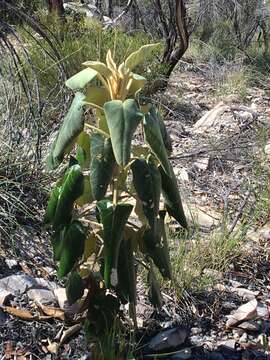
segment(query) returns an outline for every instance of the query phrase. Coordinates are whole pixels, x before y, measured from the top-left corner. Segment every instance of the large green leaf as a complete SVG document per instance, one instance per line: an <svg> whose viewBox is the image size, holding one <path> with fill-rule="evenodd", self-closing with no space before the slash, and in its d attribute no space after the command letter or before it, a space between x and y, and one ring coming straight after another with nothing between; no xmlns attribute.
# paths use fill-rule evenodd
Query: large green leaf
<svg viewBox="0 0 270 360"><path fill-rule="evenodd" d="M142 46L139 50L136 51L129 55L127 59L125 61L125 66L131 70L132 70L140 63L144 61L150 56L154 49L155 49L160 46L160 43L155 43L157 44L150 44Z"/></svg>
<svg viewBox="0 0 270 360"><path fill-rule="evenodd" d="M143 117L143 114L141 113L137 103L134 99L128 99L123 102L119 100L115 100L108 102L104 104L104 109L111 138L113 149L117 163L121 166L126 166L130 160L131 146L131 141L139 123Z"/></svg>
<svg viewBox="0 0 270 360"><path fill-rule="evenodd" d="M119 280L117 288L117 292L120 296L122 298L122 302L125 303L129 302L135 304L136 304L136 276L134 263L134 259L132 239L128 238L129 239L124 239L121 243L120 247L117 273L118 271L118 280Z"/></svg>
<svg viewBox="0 0 270 360"><path fill-rule="evenodd" d="M50 198L48 202L46 211L44 219L44 224L53 224L56 210L58 202L58 200L60 192L60 187L56 186L52 191Z"/></svg>
<svg viewBox="0 0 270 360"><path fill-rule="evenodd" d="M149 270L147 278L148 282L149 290L148 296L151 303L155 308L161 309L162 307L162 296L159 284L153 269L152 270L152 266Z"/></svg>
<svg viewBox="0 0 270 360"><path fill-rule="evenodd" d="M164 212L160 212L161 214L158 220L157 226L158 228L156 233L153 232L152 229L145 231L143 238L143 240L146 252L152 259L155 264L164 278L171 279L172 275L171 265L170 263L168 246L167 241L165 228L164 221Z"/></svg>
<svg viewBox="0 0 270 360"><path fill-rule="evenodd" d="M167 211L179 224L185 228L188 228L188 226L181 199L181 197L178 189L177 180L174 173L172 166L170 164L170 171L171 175L169 176L166 174L161 166L159 168L161 174L162 182L162 192L164 199Z"/></svg>
<svg viewBox="0 0 270 360"><path fill-rule="evenodd" d="M132 163L131 167L133 175L133 182L134 186L139 198L142 202L143 210L145 215L148 220L150 226L155 233L156 230L156 218L158 214L160 197L161 193L161 180L160 175L158 170L152 162L148 163L143 159L137 159Z"/></svg>
<svg viewBox="0 0 270 360"><path fill-rule="evenodd" d="M68 112L60 129L56 139L53 144L50 155L47 160L47 164L49 169L53 169L57 167L63 160L65 154L70 151L73 143L76 138L83 130L84 126L83 107L83 103L85 96L81 93L76 93L72 103Z"/></svg>
<svg viewBox="0 0 270 360"><path fill-rule="evenodd" d="M68 280L66 287L66 293L69 304L73 304L79 299L83 296L85 287L82 279L80 275L76 272L72 272L69 277Z"/></svg>
<svg viewBox="0 0 270 360"><path fill-rule="evenodd" d="M78 206L83 206L87 204L91 204L94 200L94 198L92 192L90 181L90 176L86 175L84 175L83 184L83 192L81 196L76 199L76 204L80 205Z"/></svg>
<svg viewBox="0 0 270 360"><path fill-rule="evenodd" d="M110 100L110 94L108 90L104 87L100 87L88 86L87 89L86 95L85 102L95 105L102 108L104 104Z"/></svg>
<svg viewBox="0 0 270 360"><path fill-rule="evenodd" d="M88 169L90 165L91 158L90 145L90 137L85 131L81 132L76 141L77 145L77 151L76 158L78 161L78 162L82 169Z"/></svg>
<svg viewBox="0 0 270 360"><path fill-rule="evenodd" d="M90 168L90 180L92 193L95 200L99 200L103 199L107 191L108 186L112 179L113 171L115 164L115 160L111 143L111 139L106 139L98 133L93 133L91 136L91 154L92 156Z"/></svg>
<svg viewBox="0 0 270 360"><path fill-rule="evenodd" d="M169 162L167 153L163 140L158 119L150 112L148 112L145 116L143 121L146 140L148 143L152 151L160 162L165 172L170 176L170 164Z"/></svg>
<svg viewBox="0 0 270 360"><path fill-rule="evenodd" d="M74 75L66 81L66 86L73 90L82 89L97 76L97 71L94 71L96 70L89 68L87 68Z"/></svg>
<svg viewBox="0 0 270 360"><path fill-rule="evenodd" d="M73 206L76 199L80 197L83 193L83 184L84 178L81 169L79 165L73 165L68 169L62 186L60 192L58 202L55 213L54 221L53 225L56 230L59 226L67 225L71 221Z"/></svg>
<svg viewBox="0 0 270 360"><path fill-rule="evenodd" d="M86 236L85 234L85 230L80 222L75 220L68 226L64 236L61 254L59 268L57 273L59 278L62 278L68 274L72 269L75 264L83 254L84 250L84 245Z"/></svg>
<svg viewBox="0 0 270 360"><path fill-rule="evenodd" d="M54 259L59 261L60 260L63 247L63 240L65 236L66 228L67 227L62 227L58 229L57 229L53 235L51 241L53 249Z"/></svg>
<svg viewBox="0 0 270 360"><path fill-rule="evenodd" d="M116 287L118 283L118 278L117 269L120 244L123 238L123 233L125 225L129 217L132 210L133 206L129 204L119 203L115 206L110 202L105 200L103 200L99 202L98 201L97 205L100 215L101 221L103 225L104 254L105 265L104 270L104 280L107 288L110 288L111 286Z"/></svg>
<svg viewBox="0 0 270 360"><path fill-rule="evenodd" d="M160 129L163 140L165 147L169 153L171 153L173 149L172 148L172 141L169 134L168 133L163 119L161 115L156 109L153 105L150 110L150 112L152 115L152 116L156 118L159 124Z"/></svg>

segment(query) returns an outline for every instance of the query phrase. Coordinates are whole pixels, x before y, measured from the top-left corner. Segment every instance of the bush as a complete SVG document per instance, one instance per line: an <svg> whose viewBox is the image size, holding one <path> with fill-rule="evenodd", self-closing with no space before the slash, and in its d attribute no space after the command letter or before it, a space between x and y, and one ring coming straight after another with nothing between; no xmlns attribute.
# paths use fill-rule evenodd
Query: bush
<svg viewBox="0 0 270 360"><path fill-rule="evenodd" d="M68 77L81 70L81 65L87 58L94 58L101 61L105 61L107 49L110 48L118 61L126 56L142 45L149 43L149 38L146 33L140 32L135 33L131 36L124 33L119 29L110 29L104 30L98 21L86 18L81 18L77 20L72 17L67 16L65 23L60 22L56 19L48 19L46 14L42 12L39 15L40 21L48 27L57 40L57 46L62 58L62 63L66 71ZM52 63L52 61L30 36L21 29L25 39L29 44L28 50L33 64L38 73L38 75L43 91L47 92L57 85L58 80L59 75L56 63ZM138 71L145 73L152 81L159 76L159 71L153 70L158 68L158 60L155 52L152 57L142 66L138 66ZM47 45L43 39L39 39L46 50ZM59 87L62 83L58 83ZM148 65L151 64L151 69Z"/></svg>

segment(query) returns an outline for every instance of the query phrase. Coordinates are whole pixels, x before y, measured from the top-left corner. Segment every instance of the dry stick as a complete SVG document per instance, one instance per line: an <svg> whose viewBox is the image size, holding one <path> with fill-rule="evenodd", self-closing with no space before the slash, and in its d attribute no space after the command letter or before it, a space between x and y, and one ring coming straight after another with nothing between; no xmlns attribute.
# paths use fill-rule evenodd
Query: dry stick
<svg viewBox="0 0 270 360"><path fill-rule="evenodd" d="M251 194L251 191L249 190L244 198L236 215L232 223L228 232L228 235L230 235L234 230L238 222L241 218L243 216L243 212L245 207L246 206Z"/></svg>

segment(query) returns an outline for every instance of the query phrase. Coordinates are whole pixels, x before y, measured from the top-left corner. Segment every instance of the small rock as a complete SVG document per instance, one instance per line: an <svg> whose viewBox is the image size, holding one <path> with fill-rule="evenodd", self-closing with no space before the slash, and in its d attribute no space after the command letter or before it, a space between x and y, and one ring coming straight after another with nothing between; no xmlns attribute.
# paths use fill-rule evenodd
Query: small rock
<svg viewBox="0 0 270 360"><path fill-rule="evenodd" d="M7 305L7 304L12 297L13 296L12 293L4 289L1 289L0 287L0 306Z"/></svg>
<svg viewBox="0 0 270 360"><path fill-rule="evenodd" d="M149 348L153 351L164 351L168 350L173 349L185 343L186 340L188 336L188 329L184 327L177 327L175 328L169 329L161 332L152 338L149 344Z"/></svg>
<svg viewBox="0 0 270 360"><path fill-rule="evenodd" d="M249 321L244 322L239 325L238 324L238 329L239 328L245 331L255 332L260 331L260 324L259 324L256 322L251 320Z"/></svg>
<svg viewBox="0 0 270 360"><path fill-rule="evenodd" d="M252 291L244 288L238 287L236 288L231 288L231 291L237 293L237 295L241 297L245 300L252 300L256 298L260 293L259 291Z"/></svg>
<svg viewBox="0 0 270 360"><path fill-rule="evenodd" d="M201 158L197 161L194 164L195 167L202 171L206 171L209 167L210 159L210 157L204 157L206 158Z"/></svg>
<svg viewBox="0 0 270 360"><path fill-rule="evenodd" d="M55 302L56 300L55 296L52 291L44 289L32 289L27 292L28 297L32 300L38 303L43 304L51 304Z"/></svg>
<svg viewBox="0 0 270 360"><path fill-rule="evenodd" d="M247 333L245 333L240 337L239 342L242 343L246 343L248 341L248 337Z"/></svg>
<svg viewBox="0 0 270 360"><path fill-rule="evenodd" d="M18 262L16 260L12 259L5 259L5 263L6 263L9 269L12 269L18 266Z"/></svg>
<svg viewBox="0 0 270 360"><path fill-rule="evenodd" d="M261 302L258 302L257 311L257 313L258 317L264 320L268 320L269 318L270 313L269 312L269 307L268 305Z"/></svg>
<svg viewBox="0 0 270 360"><path fill-rule="evenodd" d="M195 327L191 328L191 334L193 335L197 335L202 333L202 329L198 327Z"/></svg>
<svg viewBox="0 0 270 360"><path fill-rule="evenodd" d="M236 347L236 341L232 339L228 339L230 340L225 341L224 346L230 349L235 349Z"/></svg>
<svg viewBox="0 0 270 360"><path fill-rule="evenodd" d="M54 294L58 302L60 309L66 309L64 308L68 307L68 302L66 294L66 292L65 288L58 288L54 290Z"/></svg>
<svg viewBox="0 0 270 360"><path fill-rule="evenodd" d="M42 288L47 289L53 291L58 288L59 288L59 284L58 286L55 282L49 281L43 278L35 278L36 286L34 287L38 288Z"/></svg>
<svg viewBox="0 0 270 360"><path fill-rule="evenodd" d="M238 308L233 315L230 315L230 316L226 323L226 327L229 328L236 326L242 322L255 318L257 315L257 308L258 302L254 299L243 305Z"/></svg>
<svg viewBox="0 0 270 360"><path fill-rule="evenodd" d="M2 279L0 279L0 289L6 290L14 295L17 293L24 293L29 289L33 288L36 284L35 280L31 276L23 274L15 274Z"/></svg>
<svg viewBox="0 0 270 360"><path fill-rule="evenodd" d="M171 358L171 359L176 360L187 360L191 358L192 354L192 352L190 348L185 348L187 349L184 349L178 352L172 357Z"/></svg>

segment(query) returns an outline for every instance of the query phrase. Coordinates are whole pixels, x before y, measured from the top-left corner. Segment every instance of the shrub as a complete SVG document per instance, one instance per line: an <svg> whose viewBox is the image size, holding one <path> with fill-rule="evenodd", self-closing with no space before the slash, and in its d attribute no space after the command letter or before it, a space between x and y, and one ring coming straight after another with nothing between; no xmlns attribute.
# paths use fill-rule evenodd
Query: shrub
<svg viewBox="0 0 270 360"><path fill-rule="evenodd" d="M118 318L120 304L129 303L130 313L136 327L136 275L135 264L141 264L147 269L150 292L150 300L154 306L160 307L161 297L155 274L155 266L166 280L172 278L170 261L164 221L167 213L187 229L187 224L173 169L168 159L168 155L171 151L171 143L162 118L153 105L140 103L138 94L145 84L146 78L132 72L158 45L145 45L128 56L118 67L110 50L107 54L106 62L90 61L84 63L86 68L67 80L66 85L76 92L72 103L50 152L47 163L50 169L56 169L70 153L69 163L61 179L56 184L50 197L44 223L51 226L53 231L52 242L55 259L59 261L58 274L59 278L67 278L67 296L70 303L79 302L81 311L88 310L85 326L87 337L92 338L104 339ZM141 131L144 144L137 142ZM161 192L164 199L164 207L161 207ZM85 107L91 109L84 118ZM86 288L88 292L86 298L83 297Z"/></svg>

